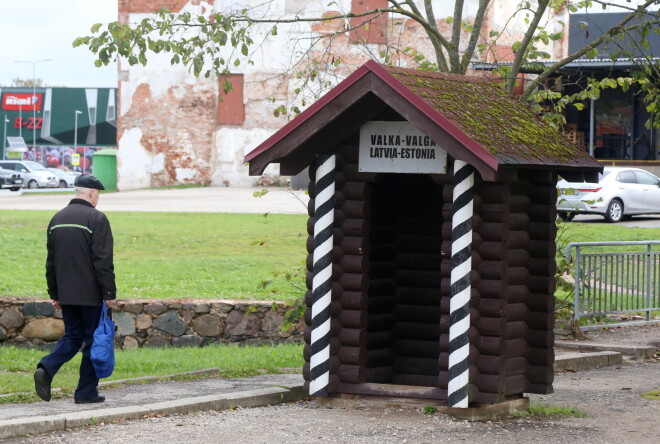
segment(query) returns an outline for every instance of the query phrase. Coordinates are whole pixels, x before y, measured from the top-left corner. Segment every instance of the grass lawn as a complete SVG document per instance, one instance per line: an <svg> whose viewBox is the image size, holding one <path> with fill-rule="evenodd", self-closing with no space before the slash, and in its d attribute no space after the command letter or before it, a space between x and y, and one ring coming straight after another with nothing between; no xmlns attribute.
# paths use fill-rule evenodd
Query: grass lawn
<svg viewBox="0 0 660 444"><path fill-rule="evenodd" d="M619 224L599 223L572 223L561 223L558 233L558 249L562 243L564 247L571 242L600 242L623 241L637 241L660 240L660 228L645 228L627 227ZM639 247L627 247L623 250L639 249ZM565 248L563 248L560 253L565 254ZM566 231L562 231L564 227Z"/></svg>
<svg viewBox="0 0 660 444"><path fill-rule="evenodd" d="M109 381L147 376L161 376L211 368L219 368L221 377L242 377L260 374L264 372L277 373L283 368L298 368L303 366L302 345L282 345L257 347L229 345L198 348L176 348L156 349L144 348L133 351L115 350L116 365L113 375L102 381ZM33 373L39 360L48 352L38 350L9 347L0 347L0 395L13 394L9 396L0 396L0 403L37 401L38 398L34 392ZM53 388L61 389L53 393L53 397L67 397L72 395L77 383L81 355L80 353L61 368L53 382Z"/></svg>
<svg viewBox="0 0 660 444"><path fill-rule="evenodd" d="M152 298L282 299L281 295L273 296L269 289L257 288L259 282L271 278L271 271L283 271L302 264L306 256L306 215L223 214L213 213L163 213L107 212L115 240L115 270L117 277L118 297L123 299ZM1 210L0 215L0 236L3 253L0 257L0 297L36 297L47 298L44 271L46 252L46 228L54 211L41 211Z"/></svg>
<svg viewBox="0 0 660 444"><path fill-rule="evenodd" d="M149 298L283 299L281 294L273 295L269 288L257 288L260 281L271 279L271 271L284 271L302 264L306 255L306 215L275 215L245 214L108 212L115 239L115 264L119 296L124 299ZM35 211L1 210L0 215L0 236L3 253L0 257L0 297L47 297L44 277L45 249L45 229L54 211ZM631 228L614 224L566 223L560 231L560 245L569 242L660 239L660 228Z"/></svg>

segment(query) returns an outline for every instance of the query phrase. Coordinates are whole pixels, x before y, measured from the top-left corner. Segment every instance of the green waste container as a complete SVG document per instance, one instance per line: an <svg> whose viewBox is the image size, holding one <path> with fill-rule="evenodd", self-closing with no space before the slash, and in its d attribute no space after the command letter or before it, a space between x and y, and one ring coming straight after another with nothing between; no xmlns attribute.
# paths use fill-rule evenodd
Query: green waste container
<svg viewBox="0 0 660 444"><path fill-rule="evenodd" d="M117 186L117 149L103 149L95 152L93 155L92 171L94 176L98 178L102 183L106 190L116 190Z"/></svg>

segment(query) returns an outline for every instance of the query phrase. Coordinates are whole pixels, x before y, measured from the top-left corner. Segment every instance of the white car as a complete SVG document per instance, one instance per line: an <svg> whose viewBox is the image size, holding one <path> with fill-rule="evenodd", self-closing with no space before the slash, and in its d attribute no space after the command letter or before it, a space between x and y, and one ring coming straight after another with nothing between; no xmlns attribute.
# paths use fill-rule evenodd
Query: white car
<svg viewBox="0 0 660 444"><path fill-rule="evenodd" d="M639 168L623 167L605 167L603 173L599 175L599 182L597 183L559 181L557 185L558 196L557 205L558 216L566 221L570 220L577 214L602 214L608 222L619 222L625 217L644 214L660 214L660 179L652 174Z"/></svg>
<svg viewBox="0 0 660 444"><path fill-rule="evenodd" d="M0 167L5 169L12 170L20 174L23 179L23 186L32 189L50 187L55 188L59 186L59 182L53 173L49 171L42 165L34 161L22 160L0 160Z"/></svg>
<svg viewBox="0 0 660 444"><path fill-rule="evenodd" d="M59 182L59 188L73 187L75 179L78 176L75 173L61 170L62 169L48 167L50 168L46 168L53 173L57 178Z"/></svg>

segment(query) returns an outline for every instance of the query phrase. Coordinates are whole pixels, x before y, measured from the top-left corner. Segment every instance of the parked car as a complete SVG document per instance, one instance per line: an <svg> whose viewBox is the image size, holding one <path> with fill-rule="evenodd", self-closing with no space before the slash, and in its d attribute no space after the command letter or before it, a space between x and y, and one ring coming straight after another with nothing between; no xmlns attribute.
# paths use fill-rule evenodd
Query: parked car
<svg viewBox="0 0 660 444"><path fill-rule="evenodd" d="M558 216L564 220L570 220L577 214L602 214L608 222L618 222L633 215L648 214L660 214L660 178L642 169L625 167L605 167L597 183L559 181L557 185L558 196L557 205Z"/></svg>
<svg viewBox="0 0 660 444"><path fill-rule="evenodd" d="M0 168L0 189L9 189L12 191L17 191L21 188L23 184L23 180L21 176L13 170L9 170Z"/></svg>
<svg viewBox="0 0 660 444"><path fill-rule="evenodd" d="M53 173L49 171L42 165L36 162L32 161L4 160L0 160L0 168L12 170L20 174L23 179L23 183L25 187L32 189L40 187L59 187L59 181Z"/></svg>
<svg viewBox="0 0 660 444"><path fill-rule="evenodd" d="M59 182L59 188L65 188L74 186L74 182L77 175L75 173L62 170L63 169L48 167L50 168L46 168L53 173L57 178Z"/></svg>

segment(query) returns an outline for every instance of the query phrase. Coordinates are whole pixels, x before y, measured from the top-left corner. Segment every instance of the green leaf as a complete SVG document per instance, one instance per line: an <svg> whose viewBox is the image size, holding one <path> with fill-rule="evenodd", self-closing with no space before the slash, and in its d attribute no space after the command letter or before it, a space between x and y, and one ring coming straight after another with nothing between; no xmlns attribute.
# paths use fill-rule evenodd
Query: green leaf
<svg viewBox="0 0 660 444"><path fill-rule="evenodd" d="M99 29L100 29L102 25L101 23L97 23L92 26L90 30L92 34L93 33L97 33Z"/></svg>
<svg viewBox="0 0 660 444"><path fill-rule="evenodd" d="M271 35L276 36L278 33L277 25L274 25L271 30Z"/></svg>
<svg viewBox="0 0 660 444"><path fill-rule="evenodd" d="M248 47L244 42L241 47L241 51L242 55L247 56L248 54Z"/></svg>

